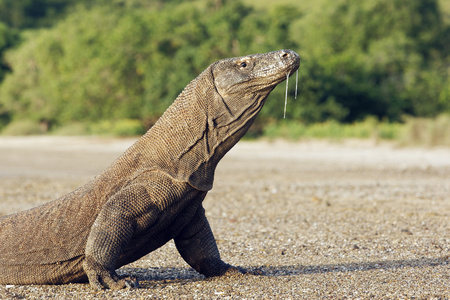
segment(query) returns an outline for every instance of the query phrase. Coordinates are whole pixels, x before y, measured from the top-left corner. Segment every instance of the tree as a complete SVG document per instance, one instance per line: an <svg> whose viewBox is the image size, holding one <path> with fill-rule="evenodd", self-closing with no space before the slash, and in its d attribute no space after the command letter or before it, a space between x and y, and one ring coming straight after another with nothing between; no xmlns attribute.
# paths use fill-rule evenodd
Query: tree
<svg viewBox="0 0 450 300"><path fill-rule="evenodd" d="M318 82L318 92L309 91L309 97L316 101L319 109L331 99L340 107L345 109L346 114L338 113L335 117L339 120L348 122L364 118L368 115L375 115L381 118L386 117L392 120L399 120L402 114L425 115L433 116L440 112L439 98L431 93L426 94L427 109L416 100L417 84L420 80L422 90L430 90L439 86L431 81L423 82L420 77L445 59L449 52L444 37L445 29L437 2L433 0L415 0L406 2L401 0L378 0L358 1L340 0L330 1L308 16L301 29L302 41L301 47L311 66L320 71ZM311 100L301 97L301 101L306 102ZM310 121L324 121L319 118Z"/></svg>
<svg viewBox="0 0 450 300"><path fill-rule="evenodd" d="M281 35L282 29L274 30L276 15L267 16L264 12L257 12L237 1L223 1L221 6L210 5L203 8L194 6L190 3L175 4L169 3L159 7L146 8L130 6L119 8L113 5L100 5L78 9L52 28L30 32L23 44L16 50L9 53L8 59L14 72L7 77L0 88L0 102L15 119L31 119L53 126L75 121L96 122L103 120L138 119L151 124L172 102L185 86L211 63L221 58L264 51L280 41L280 45L289 43L285 34ZM264 26L254 28L252 35L248 35L246 25L256 21ZM287 20L278 25L287 29ZM264 32L271 27L272 34Z"/></svg>

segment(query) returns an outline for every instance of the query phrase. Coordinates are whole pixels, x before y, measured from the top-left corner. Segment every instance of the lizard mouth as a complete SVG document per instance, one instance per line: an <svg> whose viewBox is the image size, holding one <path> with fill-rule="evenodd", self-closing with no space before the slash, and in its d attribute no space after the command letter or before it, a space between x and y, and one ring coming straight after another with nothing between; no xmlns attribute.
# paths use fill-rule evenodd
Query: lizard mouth
<svg viewBox="0 0 450 300"><path fill-rule="evenodd" d="M286 75L291 76L299 67L300 63L300 59L299 55L295 52L291 50L281 50L273 52L274 60L273 58L273 63L263 67L257 74L257 75L269 77L274 77L278 78L282 81L286 80Z"/></svg>
<svg viewBox="0 0 450 300"><path fill-rule="evenodd" d="M257 70L255 70L253 76L248 81L248 83L252 84L255 90L263 91L265 90L274 88L275 86L284 81L298 70L300 63L300 59L299 55L295 52L291 50L281 50L267 53L269 63L264 65ZM254 80L259 78L261 80Z"/></svg>

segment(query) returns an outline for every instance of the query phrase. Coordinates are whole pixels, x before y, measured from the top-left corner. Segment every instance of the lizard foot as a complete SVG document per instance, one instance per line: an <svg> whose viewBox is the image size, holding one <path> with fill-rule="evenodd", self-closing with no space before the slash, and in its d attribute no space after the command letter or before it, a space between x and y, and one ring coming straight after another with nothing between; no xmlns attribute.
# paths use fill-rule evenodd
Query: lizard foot
<svg viewBox="0 0 450 300"><path fill-rule="evenodd" d="M140 288L139 283L137 279L130 277L121 278L114 274L96 274L93 276L88 275L90 284L93 288L97 290L110 289L117 290L127 288Z"/></svg>
<svg viewBox="0 0 450 300"><path fill-rule="evenodd" d="M248 270L240 267L230 266L230 268L221 276L227 276L246 275L264 275L264 273L260 270L259 269L255 270Z"/></svg>
<svg viewBox="0 0 450 300"><path fill-rule="evenodd" d="M124 277L122 278L117 275L115 271L110 271L106 269L106 268L91 260L86 260L84 264L84 269L89 280L90 286L96 290L111 289L117 290L127 288L140 288L139 283L137 279L132 277Z"/></svg>

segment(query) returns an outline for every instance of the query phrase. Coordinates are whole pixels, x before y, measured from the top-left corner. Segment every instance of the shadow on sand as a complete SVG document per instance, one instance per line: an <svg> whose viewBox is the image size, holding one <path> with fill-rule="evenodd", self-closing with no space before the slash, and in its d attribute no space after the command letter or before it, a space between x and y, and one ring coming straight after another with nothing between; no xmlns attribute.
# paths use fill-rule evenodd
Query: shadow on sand
<svg viewBox="0 0 450 300"><path fill-rule="evenodd" d="M425 258L405 260L382 260L370 262L315 265L270 266L252 267L247 267L244 269L261 276L275 277L280 276L292 276L317 273L340 272L344 272L367 271L381 269L387 270L391 269L412 268L419 268L446 265L450 265L450 255L437 258ZM206 278L190 268L174 268L167 267L163 268L123 268L117 273L135 277L140 281L148 282L148 284L144 283L143 287L154 284L186 283L194 281L204 280Z"/></svg>
<svg viewBox="0 0 450 300"><path fill-rule="evenodd" d="M412 268L417 268L444 265L450 265L450 257L448 256L437 258L427 258L404 260L381 260L372 262L350 263L302 266L301 265L295 266L267 266L252 268L254 270L260 270L264 276L284 276L308 274L335 272L343 272L366 271L380 269L389 270L389 269Z"/></svg>

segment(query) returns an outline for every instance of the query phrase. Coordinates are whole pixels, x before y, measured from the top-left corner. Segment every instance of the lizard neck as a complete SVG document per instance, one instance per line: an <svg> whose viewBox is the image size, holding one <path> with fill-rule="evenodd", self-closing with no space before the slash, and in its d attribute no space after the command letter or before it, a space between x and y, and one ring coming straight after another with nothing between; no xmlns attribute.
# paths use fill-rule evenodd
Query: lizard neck
<svg viewBox="0 0 450 300"><path fill-rule="evenodd" d="M224 101L215 88L210 66L188 85L150 130L136 143L140 149L139 153L145 153L146 169L157 169L166 173L176 180L187 182L198 190L207 191L212 188L216 166L220 160L240 139L247 131L264 103L265 97L257 96L255 107L250 115L243 115L237 121L229 116L220 126L215 122L220 118L224 119L223 110L220 106Z"/></svg>
<svg viewBox="0 0 450 300"><path fill-rule="evenodd" d="M140 139L136 142L135 146L141 149L137 152L144 153L145 169L157 169L166 173L176 180L187 182L196 189L206 191L212 188L216 166L221 157L216 150L219 137L209 120L208 109L208 102L216 101L219 96L215 89L211 76L210 66L188 85L150 130Z"/></svg>

